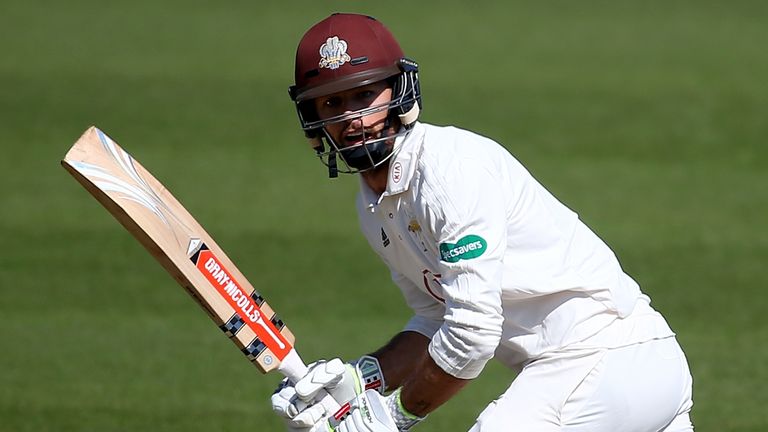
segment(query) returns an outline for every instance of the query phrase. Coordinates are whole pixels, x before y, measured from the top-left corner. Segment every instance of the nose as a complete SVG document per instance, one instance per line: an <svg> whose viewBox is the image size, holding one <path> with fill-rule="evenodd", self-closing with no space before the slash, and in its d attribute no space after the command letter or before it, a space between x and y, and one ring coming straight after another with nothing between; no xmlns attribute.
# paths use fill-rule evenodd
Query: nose
<svg viewBox="0 0 768 432"><path fill-rule="evenodd" d="M362 128L363 124L363 122L362 118L358 116L359 117L355 117L348 120L348 129L349 127L357 129L358 128ZM351 111L347 113L345 114L347 114L351 112Z"/></svg>

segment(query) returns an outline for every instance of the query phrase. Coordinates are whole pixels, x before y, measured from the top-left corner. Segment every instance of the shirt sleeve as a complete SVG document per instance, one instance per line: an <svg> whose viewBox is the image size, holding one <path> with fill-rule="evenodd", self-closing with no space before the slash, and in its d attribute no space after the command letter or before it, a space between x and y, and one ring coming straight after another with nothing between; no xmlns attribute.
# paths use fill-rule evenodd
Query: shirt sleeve
<svg viewBox="0 0 768 432"><path fill-rule="evenodd" d="M494 353L500 341L503 322L501 300L501 286L504 252L506 248L506 212L504 195L492 165L479 160L464 160L452 164L449 168L450 176L444 171L433 176L434 181L427 182L429 201L427 207L431 227L438 243L441 283L445 297L445 310L443 322L432 338L429 348L430 355L443 370L457 378L470 379L477 377Z"/></svg>
<svg viewBox="0 0 768 432"><path fill-rule="evenodd" d="M408 279L402 275L393 271L392 274L392 280L399 286L408 306L414 311L415 315L408 321L403 330L417 332L429 338L433 337L443 323L443 317L445 310L444 305L422 291L417 287Z"/></svg>

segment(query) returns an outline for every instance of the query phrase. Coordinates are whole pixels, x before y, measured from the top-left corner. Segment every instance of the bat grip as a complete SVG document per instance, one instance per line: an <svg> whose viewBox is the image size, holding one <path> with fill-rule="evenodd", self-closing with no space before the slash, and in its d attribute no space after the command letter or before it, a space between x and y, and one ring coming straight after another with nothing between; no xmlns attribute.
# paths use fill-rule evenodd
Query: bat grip
<svg viewBox="0 0 768 432"><path fill-rule="evenodd" d="M278 367L278 369L281 373L294 383L304 377L308 371L308 367L301 358L294 348L289 352ZM340 403L335 400L331 395L324 390L321 390L315 398L316 401L326 407L328 413L332 415L338 411L341 407Z"/></svg>

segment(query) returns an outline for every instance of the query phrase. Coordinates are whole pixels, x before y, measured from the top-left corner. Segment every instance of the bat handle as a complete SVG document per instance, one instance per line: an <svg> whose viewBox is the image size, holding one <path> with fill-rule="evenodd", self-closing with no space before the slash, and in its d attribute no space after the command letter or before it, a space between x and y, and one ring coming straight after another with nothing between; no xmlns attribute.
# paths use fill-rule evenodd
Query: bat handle
<svg viewBox="0 0 768 432"><path fill-rule="evenodd" d="M282 361L278 368L281 373L294 383L304 377L309 369L293 347ZM325 406L329 413L333 414L340 410L341 406L334 398L323 389L316 397L316 400L324 406Z"/></svg>

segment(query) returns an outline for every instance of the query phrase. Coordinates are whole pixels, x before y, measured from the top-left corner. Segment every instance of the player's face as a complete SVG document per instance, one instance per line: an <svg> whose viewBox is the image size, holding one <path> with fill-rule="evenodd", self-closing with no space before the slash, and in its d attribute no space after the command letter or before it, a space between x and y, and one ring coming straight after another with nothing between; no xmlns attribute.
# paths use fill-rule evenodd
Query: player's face
<svg viewBox="0 0 768 432"><path fill-rule="evenodd" d="M375 83L321 97L314 100L316 111L321 120L352 113L359 110L381 105L388 103L392 96L392 90L384 80ZM362 117L356 117L340 122L328 124L325 128L338 146L344 148L362 144L363 139L379 138L386 125L386 118L389 110L385 109Z"/></svg>

